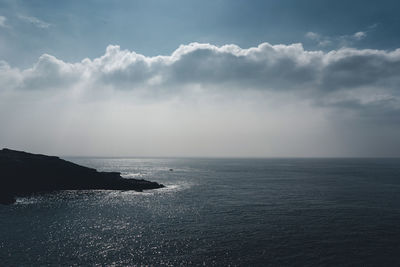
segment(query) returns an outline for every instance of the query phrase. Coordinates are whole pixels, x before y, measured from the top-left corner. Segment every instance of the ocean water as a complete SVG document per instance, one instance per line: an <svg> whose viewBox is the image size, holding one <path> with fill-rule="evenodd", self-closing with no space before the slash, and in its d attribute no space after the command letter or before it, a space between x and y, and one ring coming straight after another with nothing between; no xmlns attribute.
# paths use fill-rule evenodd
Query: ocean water
<svg viewBox="0 0 400 267"><path fill-rule="evenodd" d="M213 159L137 158L66 158L76 163L106 171L119 171L127 178L147 179L165 184L167 188L142 193L127 191L66 191L23 198L19 198L15 205L7 206L0 205L0 266L122 266L145 265L268 266L400 266L400 159Z"/></svg>

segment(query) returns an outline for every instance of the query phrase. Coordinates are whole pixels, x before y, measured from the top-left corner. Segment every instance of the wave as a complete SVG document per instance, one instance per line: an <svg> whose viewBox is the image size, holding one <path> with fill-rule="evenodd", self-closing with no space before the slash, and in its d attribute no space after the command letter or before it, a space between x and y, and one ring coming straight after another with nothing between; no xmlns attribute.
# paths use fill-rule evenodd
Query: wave
<svg viewBox="0 0 400 267"><path fill-rule="evenodd" d="M121 175L123 178L130 179L137 179L145 176L145 174L143 173L138 172L138 173L131 172L127 172L125 173L121 173Z"/></svg>
<svg viewBox="0 0 400 267"><path fill-rule="evenodd" d="M166 186L163 188L155 190L158 192L176 192L186 190L194 186L196 184L184 181L181 181L181 182L170 184L163 184Z"/></svg>
<svg viewBox="0 0 400 267"><path fill-rule="evenodd" d="M30 196L28 197L17 197L16 200L15 204L18 205L26 205L35 204L39 202L40 202L41 198L40 196Z"/></svg>

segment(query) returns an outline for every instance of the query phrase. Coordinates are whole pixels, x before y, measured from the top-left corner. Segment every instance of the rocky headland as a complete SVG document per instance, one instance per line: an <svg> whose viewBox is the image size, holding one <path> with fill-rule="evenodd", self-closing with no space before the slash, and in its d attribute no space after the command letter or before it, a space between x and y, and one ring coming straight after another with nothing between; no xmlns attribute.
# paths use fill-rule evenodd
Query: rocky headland
<svg viewBox="0 0 400 267"><path fill-rule="evenodd" d="M119 172L99 172L95 169L82 166L59 158L55 156L49 156L12 150L4 148L0 152L0 204L10 204L14 203L17 196L24 196L36 193L47 192L61 190L90 190L94 189L115 190L128 190L141 191L151 189L155 189L164 187L164 185L154 182L144 180L132 179L126 179L122 177Z"/></svg>

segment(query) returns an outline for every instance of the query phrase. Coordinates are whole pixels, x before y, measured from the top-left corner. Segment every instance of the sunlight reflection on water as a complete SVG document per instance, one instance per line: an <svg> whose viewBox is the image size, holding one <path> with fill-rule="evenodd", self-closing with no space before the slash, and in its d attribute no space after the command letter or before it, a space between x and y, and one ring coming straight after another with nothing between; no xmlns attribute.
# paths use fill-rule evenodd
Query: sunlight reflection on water
<svg viewBox="0 0 400 267"><path fill-rule="evenodd" d="M124 174L140 174L140 179L152 180L165 184L166 188L142 192L126 191L92 190L54 192L30 197L18 198L16 205L0 206L0 257L4 266L89 265L125 266L140 265L245 265L249 266L270 264L275 266L290 265L387 265L398 266L398 251L400 208L400 160L382 160L374 161L350 159L344 160L256 159L252 160L218 159L82 159L74 159L77 163L103 170L118 171Z"/></svg>

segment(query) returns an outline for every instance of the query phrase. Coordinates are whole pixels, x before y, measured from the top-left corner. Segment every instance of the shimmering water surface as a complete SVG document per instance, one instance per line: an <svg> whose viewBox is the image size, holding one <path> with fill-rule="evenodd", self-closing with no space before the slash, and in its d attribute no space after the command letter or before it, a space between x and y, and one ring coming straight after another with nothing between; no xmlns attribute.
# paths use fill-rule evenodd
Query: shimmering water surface
<svg viewBox="0 0 400 267"><path fill-rule="evenodd" d="M127 178L146 179L163 183L168 188L141 193L126 191L66 191L18 199L17 205L0 206L0 266L93 265L121 266L140 265L195 265L288 266L315 265L342 266L400 266L400 159L151 159L67 158L76 163L106 171L119 171Z"/></svg>

